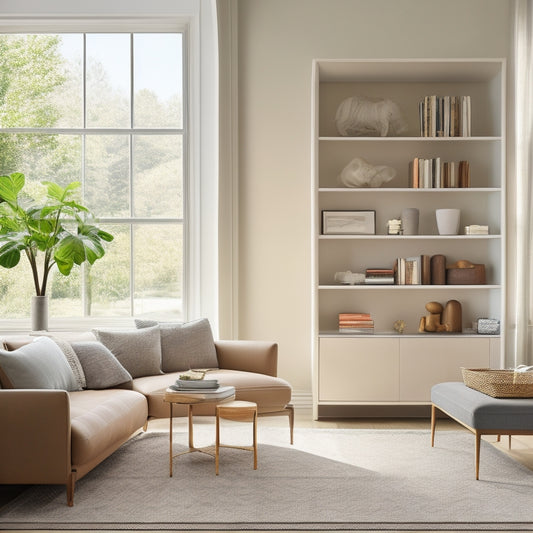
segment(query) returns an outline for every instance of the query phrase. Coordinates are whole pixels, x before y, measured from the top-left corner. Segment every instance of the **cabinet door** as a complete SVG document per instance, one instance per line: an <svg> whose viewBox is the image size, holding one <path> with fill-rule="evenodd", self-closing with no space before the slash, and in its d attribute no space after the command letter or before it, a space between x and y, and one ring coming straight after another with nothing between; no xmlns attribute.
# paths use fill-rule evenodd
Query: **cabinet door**
<svg viewBox="0 0 533 533"><path fill-rule="evenodd" d="M447 338L443 335L442 337L434 336L430 338L408 338L400 339L400 401L429 402L431 386L440 382L453 381L462 381L461 367L472 368L488 368L490 364L490 338L476 338L462 337Z"/></svg>
<svg viewBox="0 0 533 533"><path fill-rule="evenodd" d="M360 401L399 401L399 340L392 338L352 338L321 338L319 349L319 401L355 402Z"/></svg>

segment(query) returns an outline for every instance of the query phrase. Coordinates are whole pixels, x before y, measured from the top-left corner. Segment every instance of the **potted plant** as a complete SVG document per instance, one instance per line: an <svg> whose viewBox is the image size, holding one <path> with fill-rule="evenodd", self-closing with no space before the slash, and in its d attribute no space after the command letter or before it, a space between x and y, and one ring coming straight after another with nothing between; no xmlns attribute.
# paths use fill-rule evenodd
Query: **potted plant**
<svg viewBox="0 0 533 533"><path fill-rule="evenodd" d="M0 267L13 268L19 263L22 253L27 257L32 273L35 289L35 295L32 300L32 330L46 330L48 313L47 286L51 269L56 266L61 274L68 276L71 272L74 265L80 265L87 261L90 265L105 255L104 242L112 242L113 236L88 222L92 217L90 210L74 200L74 193L80 186L80 182L72 182L64 188L52 182L45 181L47 192L45 202L39 203L23 193L26 177L21 173L13 173L5 176L0 176Z"/></svg>

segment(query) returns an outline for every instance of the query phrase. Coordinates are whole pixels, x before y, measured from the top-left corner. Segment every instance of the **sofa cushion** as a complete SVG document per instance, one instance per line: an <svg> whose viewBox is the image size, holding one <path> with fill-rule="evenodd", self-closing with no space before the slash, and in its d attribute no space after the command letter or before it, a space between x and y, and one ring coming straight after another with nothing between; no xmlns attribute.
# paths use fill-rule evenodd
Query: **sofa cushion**
<svg viewBox="0 0 533 533"><path fill-rule="evenodd" d="M96 390L110 388L127 383L131 383L132 377L108 348L98 341L88 341L84 342L73 342L72 347L80 361L84 371L86 379L86 388Z"/></svg>
<svg viewBox="0 0 533 533"><path fill-rule="evenodd" d="M39 389L59 389L69 391L79 390L79 386L71 369L63 353L57 344L51 339L47 337L37 337L31 342L14 351L0 350L0 380L4 388Z"/></svg>
<svg viewBox="0 0 533 533"><path fill-rule="evenodd" d="M98 340L104 344L115 356L125 369L130 373L133 378L161 374L161 340L158 326L137 330L105 330L97 329L93 330Z"/></svg>
<svg viewBox="0 0 533 533"><path fill-rule="evenodd" d="M71 439L72 443L71 460L74 468L88 464L93 466L105 458L145 423L147 418L147 405L146 398L136 392L129 390L109 389L105 390L88 390L69 393L70 401L71 423ZM78 472L84 473L88 468L78 468Z"/></svg>
<svg viewBox="0 0 533 533"><path fill-rule="evenodd" d="M289 383L281 378L250 372L220 369L207 372L206 379L217 379L221 386L234 386L236 390L235 398L239 400L250 401L257 403L259 413L263 413L281 411L291 400L291 387ZM163 418L169 416L169 404L163 401L166 388L176 380L181 373L177 372L158 376L143 377L133 380L133 389L147 396L149 416ZM215 415L215 404L206 404L194 405L194 413L201 415ZM186 416L186 406L175 405L173 409L174 416Z"/></svg>
<svg viewBox="0 0 533 533"><path fill-rule="evenodd" d="M206 318L183 323L171 322L158 322L150 320L135 319L136 328L145 328L159 325L161 338L162 362L161 369L165 372L176 372L190 369L211 368L218 368L218 363L214 341L210 324Z"/></svg>

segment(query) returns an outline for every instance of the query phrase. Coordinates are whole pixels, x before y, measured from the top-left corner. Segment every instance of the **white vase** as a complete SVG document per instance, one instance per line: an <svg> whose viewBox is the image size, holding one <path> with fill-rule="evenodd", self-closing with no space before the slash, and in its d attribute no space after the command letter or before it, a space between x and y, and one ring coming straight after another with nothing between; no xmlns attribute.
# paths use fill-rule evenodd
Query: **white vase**
<svg viewBox="0 0 533 533"><path fill-rule="evenodd" d="M31 305L31 319L32 331L48 331L48 296L44 295L45 296L32 296Z"/></svg>
<svg viewBox="0 0 533 533"><path fill-rule="evenodd" d="M460 217L460 209L451 208L449 209L436 209L436 218L438 230L440 235L457 235L459 231Z"/></svg>

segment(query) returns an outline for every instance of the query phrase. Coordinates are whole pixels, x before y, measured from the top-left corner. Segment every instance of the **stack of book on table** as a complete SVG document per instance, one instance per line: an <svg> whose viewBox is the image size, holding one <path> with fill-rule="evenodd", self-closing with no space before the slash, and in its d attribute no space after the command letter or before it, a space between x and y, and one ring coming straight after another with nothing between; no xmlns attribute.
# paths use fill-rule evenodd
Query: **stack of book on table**
<svg viewBox="0 0 533 533"><path fill-rule="evenodd" d="M205 379L205 376L208 370L190 370L179 375L178 379L169 388L175 391L199 392L214 391L219 390L219 384L217 379Z"/></svg>
<svg viewBox="0 0 533 533"><path fill-rule="evenodd" d="M365 274L365 284L382 285L393 285L395 282L394 270L387 268L367 268Z"/></svg>
<svg viewBox="0 0 533 533"><path fill-rule="evenodd" d="M340 333L355 334L374 334L374 321L369 313L341 313L338 315L339 331Z"/></svg>

